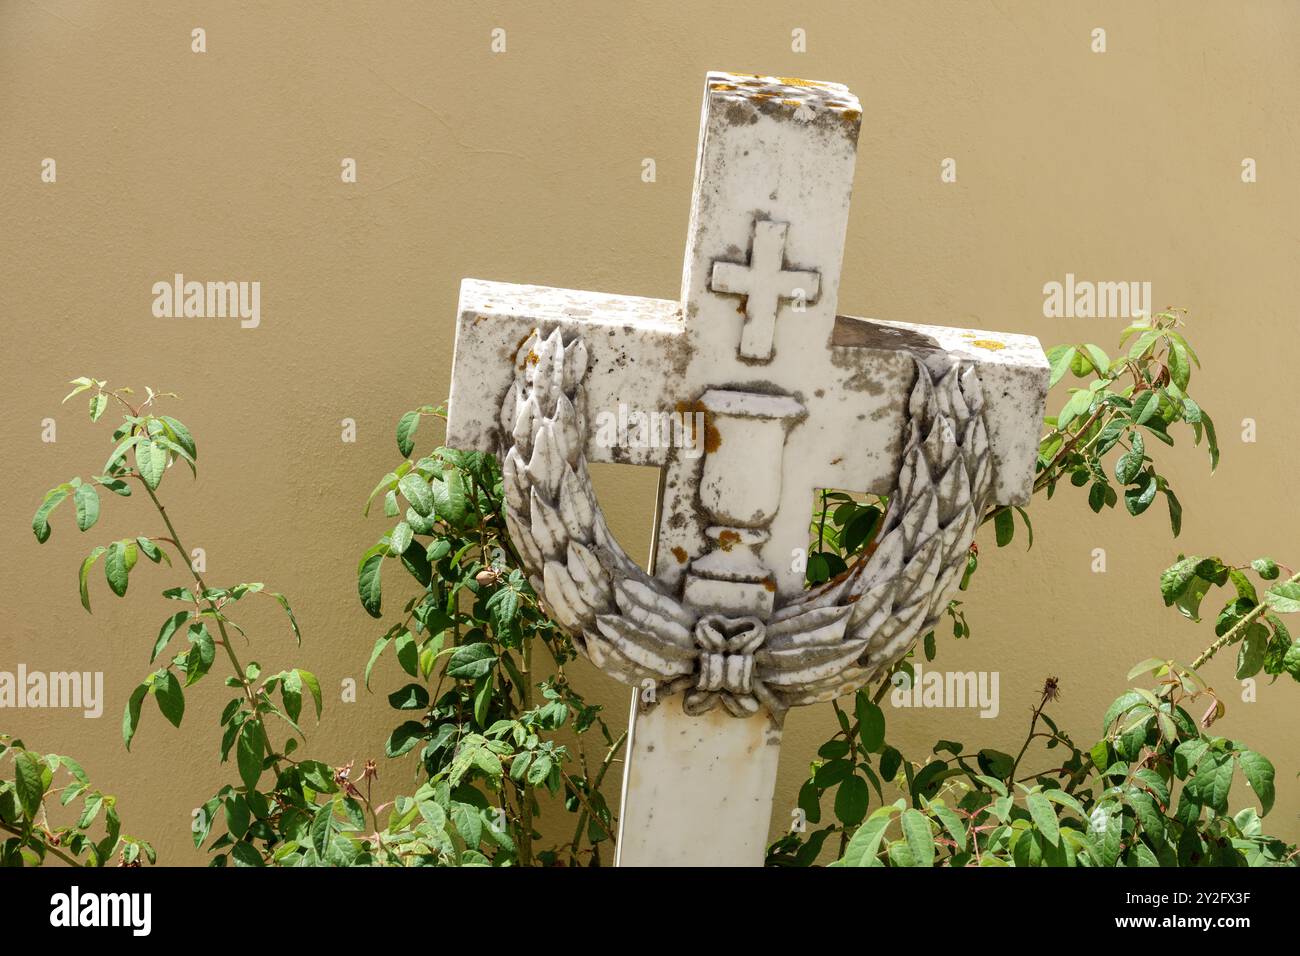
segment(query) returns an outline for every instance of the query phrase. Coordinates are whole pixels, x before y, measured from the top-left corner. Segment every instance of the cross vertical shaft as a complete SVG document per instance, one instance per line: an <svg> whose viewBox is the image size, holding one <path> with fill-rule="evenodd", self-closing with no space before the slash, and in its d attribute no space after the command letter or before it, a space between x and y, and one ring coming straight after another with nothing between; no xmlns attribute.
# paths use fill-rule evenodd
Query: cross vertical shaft
<svg viewBox="0 0 1300 956"><path fill-rule="evenodd" d="M683 309L694 348L687 372L687 390L725 382L738 393L750 382L753 406L769 400L774 383L805 382L810 358L820 367L833 329L861 113L855 96L838 84L780 82L728 74L709 74L706 91L683 279ZM743 718L689 715L676 700L662 700L651 710L639 709L635 692L620 825L619 865L761 865L765 851L779 754L780 732L765 713ZM741 501L755 485L774 484L777 502L755 547L765 556L767 594L751 598L751 613L765 618L777 591L794 592L803 585L791 552L805 545L811 498L804 481L787 482L788 469L806 469L807 462L789 462L785 435L774 454L753 457L723 478L725 495ZM700 567L717 553L698 507L683 507L699 488L698 463L678 459L667 462L653 564L655 575L673 585L685 576L688 598ZM771 521L792 506L795 516L779 525ZM718 427L721 442L743 439ZM711 593L721 605L725 593L720 582ZM803 407L812 394L785 399ZM784 303L798 296L801 313ZM791 415L791 438L802 428ZM739 310L732 294L747 296Z"/></svg>

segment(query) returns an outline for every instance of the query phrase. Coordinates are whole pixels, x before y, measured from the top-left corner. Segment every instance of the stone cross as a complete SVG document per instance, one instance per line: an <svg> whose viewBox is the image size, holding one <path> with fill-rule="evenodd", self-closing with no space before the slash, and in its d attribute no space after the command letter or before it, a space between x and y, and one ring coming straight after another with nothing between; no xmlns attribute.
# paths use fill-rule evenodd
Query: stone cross
<svg viewBox="0 0 1300 956"><path fill-rule="evenodd" d="M836 311L861 111L857 99L840 84L715 72L708 74L680 300L671 301L473 280L462 283L447 433L449 446L497 452L501 456L511 536L546 607L599 667L635 687L617 847L620 865L761 865L769 831L782 721L789 706L829 700L883 674L942 613L965 565L966 552L987 507L1028 501L1048 379L1046 358L1034 337L846 317ZM805 591L803 563L816 492L829 489L889 494L890 506L871 556L817 590ZM663 471L649 575L631 561L609 534L586 475L588 461L655 465ZM700 417L705 425L693 448L659 441L598 442L595 418L628 410Z"/></svg>

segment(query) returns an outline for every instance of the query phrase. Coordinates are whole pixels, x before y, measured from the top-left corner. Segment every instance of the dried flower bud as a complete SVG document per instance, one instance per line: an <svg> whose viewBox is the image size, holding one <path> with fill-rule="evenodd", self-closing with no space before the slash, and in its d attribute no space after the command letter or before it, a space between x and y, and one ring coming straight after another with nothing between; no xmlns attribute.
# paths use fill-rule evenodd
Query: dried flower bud
<svg viewBox="0 0 1300 956"><path fill-rule="evenodd" d="M1060 698L1059 681L1057 677L1053 676L1049 676L1046 680L1043 688L1042 695L1045 702L1051 702Z"/></svg>

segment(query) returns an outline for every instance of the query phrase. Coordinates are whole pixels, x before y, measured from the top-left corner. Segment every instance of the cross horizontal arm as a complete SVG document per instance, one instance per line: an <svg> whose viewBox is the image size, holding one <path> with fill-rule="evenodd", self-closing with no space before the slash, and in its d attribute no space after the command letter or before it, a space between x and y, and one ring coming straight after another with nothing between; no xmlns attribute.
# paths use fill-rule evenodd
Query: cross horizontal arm
<svg viewBox="0 0 1300 956"><path fill-rule="evenodd" d="M1025 505L1030 499L1035 475L1035 462L1045 409L1050 366L1036 337L1026 335L905 323L836 315L831 340L831 363L841 374L870 376L876 388L885 383L887 357L904 358L908 353L933 364L932 372L955 360L974 365L985 397L984 419L992 448L996 450L992 496L995 504ZM911 379L910 367L906 363L897 373ZM898 463L890 461L886 467L892 474Z"/></svg>
<svg viewBox="0 0 1300 956"><path fill-rule="evenodd" d="M588 372L584 380L589 421L587 455L589 461L662 466L670 450L662 442L649 446L638 445L634 419L630 442L620 445L600 441L601 431L595 427L599 415L634 417L636 413L671 414L690 398L682 393L688 350L679 304L674 301L468 279L461 286L446 441L449 447L487 451L496 450L502 399L514 381L516 352L535 327L545 336L558 328L566 340L581 337L588 352Z"/></svg>

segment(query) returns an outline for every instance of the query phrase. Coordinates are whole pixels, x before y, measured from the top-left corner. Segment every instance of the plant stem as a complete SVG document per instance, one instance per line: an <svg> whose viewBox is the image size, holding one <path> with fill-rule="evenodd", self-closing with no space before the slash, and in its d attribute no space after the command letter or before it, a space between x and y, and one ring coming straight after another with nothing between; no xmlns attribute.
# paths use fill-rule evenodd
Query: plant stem
<svg viewBox="0 0 1300 956"><path fill-rule="evenodd" d="M600 819L593 811L585 795L572 782L570 783L584 809L579 816L572 843L573 851L576 856L586 824L589 815L597 820L610 838L615 839L613 835ZM615 755L628 734L625 729L609 746L600 768L590 786L592 791L598 791L608 770L612 763Z"/></svg>
<svg viewBox="0 0 1300 956"><path fill-rule="evenodd" d="M259 714L256 694L243 666L236 655L220 611L215 602L210 598L206 600L213 613L225 649L254 715ZM190 553L180 542L179 536L164 507L151 487L142 478L142 484L162 519L175 545L202 594L208 589L201 575L194 566ZM273 763L277 773L279 769L278 752L274 746L264 721L260 721L266 752L274 757Z"/></svg>
<svg viewBox="0 0 1300 956"><path fill-rule="evenodd" d="M1045 690L1038 705L1033 710L1029 733L1014 761L1007 775L1007 781L1009 792L1014 788L1016 771L1031 742L1035 737L1036 725L1049 699L1049 693Z"/></svg>
<svg viewBox="0 0 1300 956"><path fill-rule="evenodd" d="M1197 670L1215 656L1219 650L1237 640L1242 629L1247 628L1269 609L1266 600L1250 610L1234 625L1218 639L1205 649L1190 666L1192 670ZM1300 573L1296 573L1282 584L1291 584L1300 583Z"/></svg>
<svg viewBox="0 0 1300 956"><path fill-rule="evenodd" d="M520 793L520 813L521 833L520 846L521 864L527 866L532 864L532 787L526 779ZM531 677L531 657L532 643L531 639L524 639L522 649L524 686L520 690L523 709L526 712L531 709L532 694Z"/></svg>
<svg viewBox="0 0 1300 956"><path fill-rule="evenodd" d="M39 831L46 837L46 851L70 866L81 867L86 866L82 862L64 853L56 846L49 843L53 836L47 829ZM20 838L24 838L25 834L20 830L0 820L0 829L16 835Z"/></svg>

